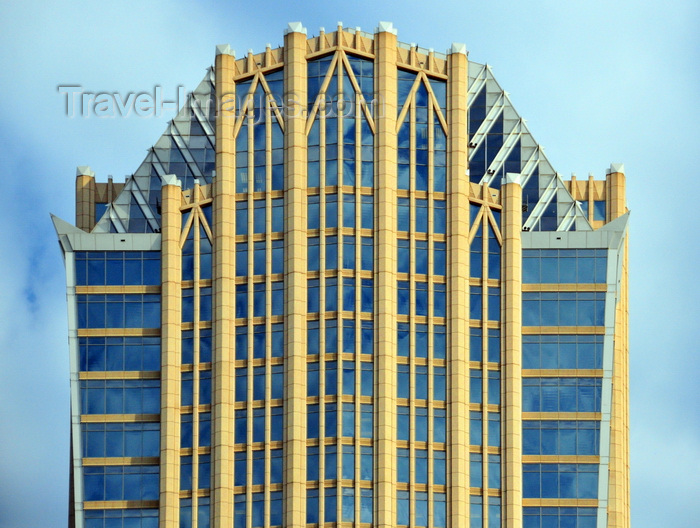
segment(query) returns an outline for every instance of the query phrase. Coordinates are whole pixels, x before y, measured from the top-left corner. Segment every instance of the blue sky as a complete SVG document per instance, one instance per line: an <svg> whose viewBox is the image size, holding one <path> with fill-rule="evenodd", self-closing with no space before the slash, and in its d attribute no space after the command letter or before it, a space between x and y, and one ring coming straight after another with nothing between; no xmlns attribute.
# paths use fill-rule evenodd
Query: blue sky
<svg viewBox="0 0 700 528"><path fill-rule="evenodd" d="M0 188L2 195L0 242L0 402L0 528L65 527L67 512L69 398L64 270L48 212L73 221L75 166L90 164L101 182L111 173L118 182L136 169L173 114L159 118L67 118L57 85L78 83L88 91L149 92L158 84L167 98L174 95L179 84L193 90L213 61L215 44L228 43L240 54L280 45L288 21L301 20L313 36L321 25L332 32L337 21L372 32L380 19L394 22L401 40L442 51L453 42L466 42L472 60L488 64L561 175L594 173L600 179L611 162L625 163L632 220L630 237L632 520L636 528L696 525L700 512L700 424L698 280L690 281L699 260L697 184L700 65L700 5L697 1L645 2L636 1L446 2L384 1L328 2L138 2L126 0L104 6L93 2L3 2L0 6L0 141Z"/></svg>

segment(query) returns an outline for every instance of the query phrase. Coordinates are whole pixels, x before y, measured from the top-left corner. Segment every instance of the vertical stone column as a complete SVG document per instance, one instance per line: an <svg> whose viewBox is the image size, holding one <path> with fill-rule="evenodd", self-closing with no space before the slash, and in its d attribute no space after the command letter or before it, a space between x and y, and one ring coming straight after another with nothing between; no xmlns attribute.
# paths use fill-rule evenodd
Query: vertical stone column
<svg viewBox="0 0 700 528"><path fill-rule="evenodd" d="M621 164L612 164L606 175L606 196L608 216L607 221L611 221L626 213L626 180L624 172L624 166Z"/></svg>
<svg viewBox="0 0 700 528"><path fill-rule="evenodd" d="M608 522L609 528L626 528L630 527L629 508L629 384L628 313L628 240L626 234L624 244L620 282L619 301L616 308L615 321L615 335L611 429L609 479ZM620 164L612 164L606 175L606 183L607 221L612 221L626 212L625 181L624 167Z"/></svg>
<svg viewBox="0 0 700 528"><path fill-rule="evenodd" d="M396 31L391 23L380 22L375 35L375 88L378 102L376 120L376 156L377 166L375 183L376 217L376 246L377 250L375 282L377 289L375 319L377 349L376 354L376 401L375 405L376 457L376 490L375 525L379 528L388 528L396 525L396 422L397 410L396 405L397 299L397 244L396 240L397 218L397 137L396 131L397 103Z"/></svg>
<svg viewBox="0 0 700 528"><path fill-rule="evenodd" d="M212 462L213 484L212 497L213 527L230 528L233 524L233 507L234 385L235 297L235 145L233 138L233 128L235 120L235 88L233 80L235 59L228 45L218 46L215 67L217 120L216 125L216 174L213 181L213 318L213 353L212 376L213 380L212 417Z"/></svg>
<svg viewBox="0 0 700 528"><path fill-rule="evenodd" d="M181 334L181 250L180 246L181 220L180 208L182 197L181 189L173 176L162 188L161 241L161 381L161 437L160 460L160 499L159 512L160 526L164 528L179 525L180 453Z"/></svg>
<svg viewBox="0 0 700 528"><path fill-rule="evenodd" d="M503 369L504 382L503 443L502 453L503 459L503 510L502 515L505 528L518 528L522 526L522 359L522 244L521 236L522 222L522 190L520 182L520 175L508 173L504 179L501 191L503 209L502 222L503 250L502 249L503 271L502 332L505 350Z"/></svg>
<svg viewBox="0 0 700 528"><path fill-rule="evenodd" d="M469 266L470 262L469 243L469 180L467 176L468 156L467 106L468 98L468 63L465 45L453 43L448 60L448 164L449 170L448 183L449 217L448 246L449 264L448 270L449 318L448 326L449 338L448 371L449 377L449 412L450 420L448 440L449 466L449 513L451 526L469 526L469 494Z"/></svg>
<svg viewBox="0 0 700 528"><path fill-rule="evenodd" d="M95 174L89 166L78 166L76 172L76 227L88 232L95 226L95 209L96 191Z"/></svg>
<svg viewBox="0 0 700 528"><path fill-rule="evenodd" d="M306 30L299 22L290 24L285 32L284 65L285 137L285 308L285 431L284 460L285 526L296 528L306 526L306 382L306 356L307 344L306 327L307 307L306 303L307 287L307 165L306 111L307 93Z"/></svg>

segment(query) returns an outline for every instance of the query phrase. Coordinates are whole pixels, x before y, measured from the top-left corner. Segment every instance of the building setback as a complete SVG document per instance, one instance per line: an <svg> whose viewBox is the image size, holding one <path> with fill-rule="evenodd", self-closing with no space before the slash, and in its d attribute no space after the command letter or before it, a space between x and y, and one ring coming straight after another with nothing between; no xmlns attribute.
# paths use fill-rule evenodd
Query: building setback
<svg viewBox="0 0 700 528"><path fill-rule="evenodd" d="M237 58L229 46L218 46L215 64L127 183L97 183L89 167L77 168L76 227L54 217L66 267L71 377L71 525L78 528L155 527L229 528L338 526L375 527L629 527L627 248L624 168L613 163L604 180L563 180L552 167L487 66L468 61L465 45L453 44L447 55L399 42L392 24L381 22L374 35L344 27L309 38L302 24L292 23L285 32L283 47Z"/></svg>

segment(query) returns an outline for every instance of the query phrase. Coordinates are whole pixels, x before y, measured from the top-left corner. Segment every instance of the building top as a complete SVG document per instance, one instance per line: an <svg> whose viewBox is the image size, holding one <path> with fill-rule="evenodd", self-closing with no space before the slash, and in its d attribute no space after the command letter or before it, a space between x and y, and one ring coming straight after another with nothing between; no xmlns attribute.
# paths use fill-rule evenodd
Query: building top
<svg viewBox="0 0 700 528"><path fill-rule="evenodd" d="M585 215L513 106L507 94L498 83L488 65L467 61L468 90L467 98L469 137L469 172L464 176L472 182L498 188L507 173L516 173L523 188L524 220L527 230L591 230L590 225ZM210 68L200 84L188 97L186 103L148 153L146 158L96 224L93 232L158 232L160 225L160 191L165 174L172 175L180 181L183 189L191 188L198 179L202 185L211 183L215 170L215 132L216 96L214 71ZM278 73L285 66L282 48L272 50L268 47L265 51L232 61L234 81L240 81L242 93L235 93L239 103L257 91L282 103L282 75ZM356 29L345 28L338 22L337 30L329 34L321 31L319 36L307 38L307 59L310 63L338 53L368 61L374 60L374 36ZM448 56L414 45L397 42L397 67L416 78L415 86L429 86L432 91L445 90ZM375 31L396 35L397 31L391 22L380 22ZM291 22L284 33L306 33L306 28L299 22ZM227 44L216 46L216 54L235 57L235 51ZM467 55L465 44L453 43L448 53ZM622 164L613 164L610 171L623 172ZM373 93L367 93L365 99L377 96Z"/></svg>

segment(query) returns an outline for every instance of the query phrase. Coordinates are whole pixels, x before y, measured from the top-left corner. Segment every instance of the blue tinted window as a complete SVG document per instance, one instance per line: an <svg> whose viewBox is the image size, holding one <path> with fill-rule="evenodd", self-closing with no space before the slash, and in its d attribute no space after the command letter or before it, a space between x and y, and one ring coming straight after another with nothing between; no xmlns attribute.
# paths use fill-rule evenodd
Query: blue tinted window
<svg viewBox="0 0 700 528"><path fill-rule="evenodd" d="M500 439L500 413L496 413L490 412L488 415L488 423L487 427L488 437L488 447L500 447L501 444Z"/></svg>
<svg viewBox="0 0 700 528"><path fill-rule="evenodd" d="M523 250L523 283L576 283L589 284L606 282L607 250L603 249L551 249L547 250Z"/></svg>
<svg viewBox="0 0 700 528"><path fill-rule="evenodd" d="M402 315L408 315L410 306L410 298L409 281L398 281L398 293L397 297L398 301L398 313Z"/></svg>
<svg viewBox="0 0 700 528"><path fill-rule="evenodd" d="M307 311L310 313L315 313L319 312L320 295L319 288L319 283L318 279L312 279L308 281L307 290Z"/></svg>
<svg viewBox="0 0 700 528"><path fill-rule="evenodd" d="M597 524L597 508L583 508L567 507L563 508L551 507L539 508L541 507L524 507L523 512L524 528L538 528L548 526L556 526L580 528L596 528Z"/></svg>
<svg viewBox="0 0 700 528"><path fill-rule="evenodd" d="M209 412L204 413L200 412L199 415L199 446L202 447L211 446L211 413Z"/></svg>
<svg viewBox="0 0 700 528"><path fill-rule="evenodd" d="M428 395L428 370L426 365L416 365L415 368L415 398L420 399L427 399Z"/></svg>
<svg viewBox="0 0 700 528"><path fill-rule="evenodd" d="M470 319L482 319L483 314L482 311L482 296L483 288L475 286L470 286Z"/></svg>
<svg viewBox="0 0 700 528"><path fill-rule="evenodd" d="M398 231L410 231L410 220L411 216L410 201L408 198L398 198L398 212L397 227Z"/></svg>
<svg viewBox="0 0 700 528"><path fill-rule="evenodd" d="M159 456L160 427L159 423L81 423L83 457L148 457Z"/></svg>
<svg viewBox="0 0 700 528"><path fill-rule="evenodd" d="M446 275L446 244L443 242L434 242L434 250L433 254L434 258L433 263L433 273L436 275Z"/></svg>
<svg viewBox="0 0 700 528"><path fill-rule="evenodd" d="M373 364L368 362L361 362L361 396L373 396Z"/></svg>
<svg viewBox="0 0 700 528"><path fill-rule="evenodd" d="M428 274L428 242L423 240L417 240L415 244L416 244L414 264L415 268L415 273L420 274Z"/></svg>
<svg viewBox="0 0 700 528"><path fill-rule="evenodd" d="M354 236L343 236L343 268L348 269L355 269L355 240L356 240Z"/></svg>
<svg viewBox="0 0 700 528"><path fill-rule="evenodd" d="M284 202L282 198L274 198L271 200L272 208L272 223L271 228L272 232L280 232L284 231Z"/></svg>
<svg viewBox="0 0 700 528"><path fill-rule="evenodd" d="M415 282L415 311L416 315L423 316L428 316L428 283L424 282Z"/></svg>
<svg viewBox="0 0 700 528"><path fill-rule="evenodd" d="M443 200L433 200L434 212L434 232L441 234L446 234L446 202Z"/></svg>
<svg viewBox="0 0 700 528"><path fill-rule="evenodd" d="M306 495L307 497L307 503L306 523L318 523L319 519L319 494L318 489L307 489Z"/></svg>
<svg viewBox="0 0 700 528"><path fill-rule="evenodd" d="M483 465L482 455L477 453L470 453L470 487L481 488L483 484L482 480L483 478Z"/></svg>
<svg viewBox="0 0 700 528"><path fill-rule="evenodd" d="M254 408L253 411L253 442L263 442L265 439L265 409L261 408Z"/></svg>
<svg viewBox="0 0 700 528"><path fill-rule="evenodd" d="M343 310L348 311L355 311L355 278L343 278Z"/></svg>
<svg viewBox="0 0 700 528"><path fill-rule="evenodd" d="M397 491L397 523L400 525L409 525L410 515L409 491Z"/></svg>
<svg viewBox="0 0 700 528"><path fill-rule="evenodd" d="M594 207L594 221L606 221L606 203L603 199L603 201L593 201Z"/></svg>
<svg viewBox="0 0 700 528"><path fill-rule="evenodd" d="M529 335L523 336L523 368L530 369L602 369L603 341L603 335L563 335Z"/></svg>
<svg viewBox="0 0 700 528"><path fill-rule="evenodd" d="M325 269L329 270L338 269L338 236L326 236L325 239Z"/></svg>
<svg viewBox="0 0 700 528"><path fill-rule="evenodd" d="M279 316L284 315L284 285L283 281L278 281L276 282L272 282L271 287L271 311L273 316Z"/></svg>
<svg viewBox="0 0 700 528"><path fill-rule="evenodd" d="M270 462L267 472L270 476L270 484L282 484L282 449L272 449L270 452ZM264 484L265 471L264 464L264 451L253 451L253 484Z"/></svg>
<svg viewBox="0 0 700 528"><path fill-rule="evenodd" d="M433 325L433 354L436 359L446 359L446 327L443 325Z"/></svg>
<svg viewBox="0 0 700 528"><path fill-rule="evenodd" d="M501 485L501 459L500 455L488 455L488 488L493 489L500 489ZM500 523L497 525L500 526Z"/></svg>
<svg viewBox="0 0 700 528"><path fill-rule="evenodd" d="M75 253L76 279L76 285L160 285L160 253L153 251L110 251L106 252L100 251L87 252L79 251Z"/></svg>
<svg viewBox="0 0 700 528"><path fill-rule="evenodd" d="M361 256L361 269L364 271L373 271L373 239L368 237L362 237Z"/></svg>
<svg viewBox="0 0 700 528"><path fill-rule="evenodd" d="M326 223L326 228L334 228L338 227L338 194L326 194L326 215L325 219Z"/></svg>
<svg viewBox="0 0 700 528"><path fill-rule="evenodd" d="M433 301L434 310L433 315L436 317L446 317L446 284L436 283L434 285L434 303Z"/></svg>
<svg viewBox="0 0 700 528"><path fill-rule="evenodd" d="M482 370L472 369L470 371L470 383L469 387L470 397L470 403L482 403Z"/></svg>
<svg viewBox="0 0 700 528"><path fill-rule="evenodd" d="M85 528L103 528L107 527L112 528L158 528L158 509L129 509L88 510L84 510Z"/></svg>
<svg viewBox="0 0 700 528"><path fill-rule="evenodd" d="M307 438L313 439L314 438L319 438L319 405L317 404L307 405Z"/></svg>
<svg viewBox="0 0 700 528"><path fill-rule="evenodd" d="M593 499L597 498L598 490L598 464L523 464L523 498L556 498Z"/></svg>
<svg viewBox="0 0 700 528"><path fill-rule="evenodd" d="M498 280L500 279L501 263L501 249L492 226L489 223L488 254L488 278Z"/></svg>
<svg viewBox="0 0 700 528"><path fill-rule="evenodd" d="M373 438L373 404L361 404L360 429L360 438Z"/></svg>
<svg viewBox="0 0 700 528"><path fill-rule="evenodd" d="M408 406L398 406L397 411L397 440L403 440L408 441L410 432L410 415Z"/></svg>
<svg viewBox="0 0 700 528"><path fill-rule="evenodd" d="M184 414L180 416L180 447L192 447L192 436L193 432L192 425L193 418L192 414Z"/></svg>
<svg viewBox="0 0 700 528"><path fill-rule="evenodd" d="M355 367L353 362L343 362L342 385L342 394L347 395L355 395Z"/></svg>
<svg viewBox="0 0 700 528"><path fill-rule="evenodd" d="M338 333L337 322L334 318L333 320L326 320L325 339L325 350L327 354L335 354L338 350Z"/></svg>
<svg viewBox="0 0 700 528"><path fill-rule="evenodd" d="M240 444L240 443L247 444L247 410L243 409L235 410L235 443Z"/></svg>
<svg viewBox="0 0 700 528"><path fill-rule="evenodd" d="M435 442L444 443L446 440L446 409L434 409L433 414L433 441Z"/></svg>
<svg viewBox="0 0 700 528"><path fill-rule="evenodd" d="M236 235L242 235L247 234L248 230L248 205L247 201L236 201Z"/></svg>
<svg viewBox="0 0 700 528"><path fill-rule="evenodd" d="M160 338L156 337L81 337L79 340L80 370L85 371L154 371L160 369Z"/></svg>
<svg viewBox="0 0 700 528"><path fill-rule="evenodd" d="M337 436L337 405L333 403L325 405L325 416L326 420L325 429L325 437L330 438ZM335 392L331 393L335 395Z"/></svg>
<svg viewBox="0 0 700 528"><path fill-rule="evenodd" d="M475 361L482 362L483 346L483 332L481 328L470 328L470 361Z"/></svg>
<svg viewBox="0 0 700 528"><path fill-rule="evenodd" d="M433 462L434 466L433 479L433 483L436 485L446 485L446 451L433 451Z"/></svg>
<svg viewBox="0 0 700 528"><path fill-rule="evenodd" d="M308 271L319 271L320 267L320 241L319 237L308 237L307 256L307 267Z"/></svg>
<svg viewBox="0 0 700 528"><path fill-rule="evenodd" d="M523 326L600 326L604 325L605 305L605 292L523 292Z"/></svg>
<svg viewBox="0 0 700 528"><path fill-rule="evenodd" d="M428 442L428 409L424 407L416 407L415 416L415 440L421 442Z"/></svg>
<svg viewBox="0 0 700 528"><path fill-rule="evenodd" d="M373 279L361 279L361 312L372 313L373 311Z"/></svg>
<svg viewBox="0 0 700 528"><path fill-rule="evenodd" d="M199 405L211 404L211 370L200 370L199 401Z"/></svg>
<svg viewBox="0 0 700 528"><path fill-rule="evenodd" d="M523 412L601 412L601 392L602 380L598 378L523 378Z"/></svg>
<svg viewBox="0 0 700 528"><path fill-rule="evenodd" d="M248 309L248 289L247 284L237 284L236 287L236 294L235 309L237 318L243 318L247 317Z"/></svg>
<svg viewBox="0 0 700 528"><path fill-rule="evenodd" d="M81 410L83 414L155 414L160 412L160 380L82 380L80 384L82 405Z"/></svg>
<svg viewBox="0 0 700 528"><path fill-rule="evenodd" d="M428 199L415 199L415 231L421 233L428 233Z"/></svg>
<svg viewBox="0 0 700 528"><path fill-rule="evenodd" d="M440 401L446 401L446 371L444 367L434 367L434 373L433 396L435 400Z"/></svg>
<svg viewBox="0 0 700 528"><path fill-rule="evenodd" d="M324 517L325 522L335 522L337 518L337 510L336 512L337 501L336 488L326 488L325 491L325 519Z"/></svg>
<svg viewBox="0 0 700 528"><path fill-rule="evenodd" d="M470 444L473 445L481 446L482 444L483 420L483 416L481 412L471 411L470 414Z"/></svg>
<svg viewBox="0 0 700 528"><path fill-rule="evenodd" d="M77 295L78 311L78 328L160 328L160 296L153 294L90 294L90 295Z"/></svg>
<svg viewBox="0 0 700 528"><path fill-rule="evenodd" d="M488 339L487 346L488 362L499 363L500 361L500 330L496 329L488 329Z"/></svg>
<svg viewBox="0 0 700 528"><path fill-rule="evenodd" d="M241 452L236 452L234 456L234 486L241 486L246 485L247 457L247 455L245 451Z"/></svg>
<svg viewBox="0 0 700 528"><path fill-rule="evenodd" d="M488 404L500 405L500 372L496 371L488 371L488 384L487 388L488 394Z"/></svg>
<svg viewBox="0 0 700 528"><path fill-rule="evenodd" d="M272 273L284 273L284 240L273 240L271 243L272 247L271 264L272 269L271 270Z"/></svg>
<svg viewBox="0 0 700 528"><path fill-rule="evenodd" d="M410 241L407 239L398 239L397 244L397 271L400 273L409 273L411 260L410 255Z"/></svg>
<svg viewBox="0 0 700 528"><path fill-rule="evenodd" d="M488 288L488 320L493 321L500 321L500 300L501 302L500 293L500 288Z"/></svg>
<svg viewBox="0 0 700 528"><path fill-rule="evenodd" d="M596 421L533 421L525 420L523 424L523 453L528 455L599 455L600 433L600 422Z"/></svg>
<svg viewBox="0 0 700 528"><path fill-rule="evenodd" d="M483 242L482 233L483 229L480 224L475 235L475 236L470 245L470 276L476 278L482 278L483 274ZM471 204L473 208L475 204Z"/></svg>
<svg viewBox="0 0 700 528"><path fill-rule="evenodd" d="M342 478L351 480L354 479L355 450L354 446L343 445L342 449L343 453L342 454L341 467L342 465Z"/></svg>
<svg viewBox="0 0 700 528"><path fill-rule="evenodd" d="M265 283L254 283L253 286L253 317L260 317L265 316L265 295L266 291L265 287Z"/></svg>
<svg viewBox="0 0 700 528"><path fill-rule="evenodd" d="M325 311L336 311L338 308L338 278L327 278L325 282L326 282L326 288Z"/></svg>
<svg viewBox="0 0 700 528"><path fill-rule="evenodd" d="M159 490L159 466L88 466L83 468L84 482L84 499L88 501L121 500L158 500Z"/></svg>
<svg viewBox="0 0 700 528"><path fill-rule="evenodd" d="M343 194L343 227L354 228L355 226L355 194Z"/></svg>
<svg viewBox="0 0 700 528"><path fill-rule="evenodd" d="M320 195L312 195L308 197L308 206L307 229L320 229Z"/></svg>
<svg viewBox="0 0 700 528"><path fill-rule="evenodd" d="M361 201L361 225L362 229L373 229L374 221L373 196L362 195Z"/></svg>
<svg viewBox="0 0 700 528"><path fill-rule="evenodd" d="M236 276L246 276L248 273L248 243L246 242L236 244Z"/></svg>
<svg viewBox="0 0 700 528"><path fill-rule="evenodd" d="M364 489L364 488L360 490L360 521L363 523L373 523L373 489Z"/></svg>

